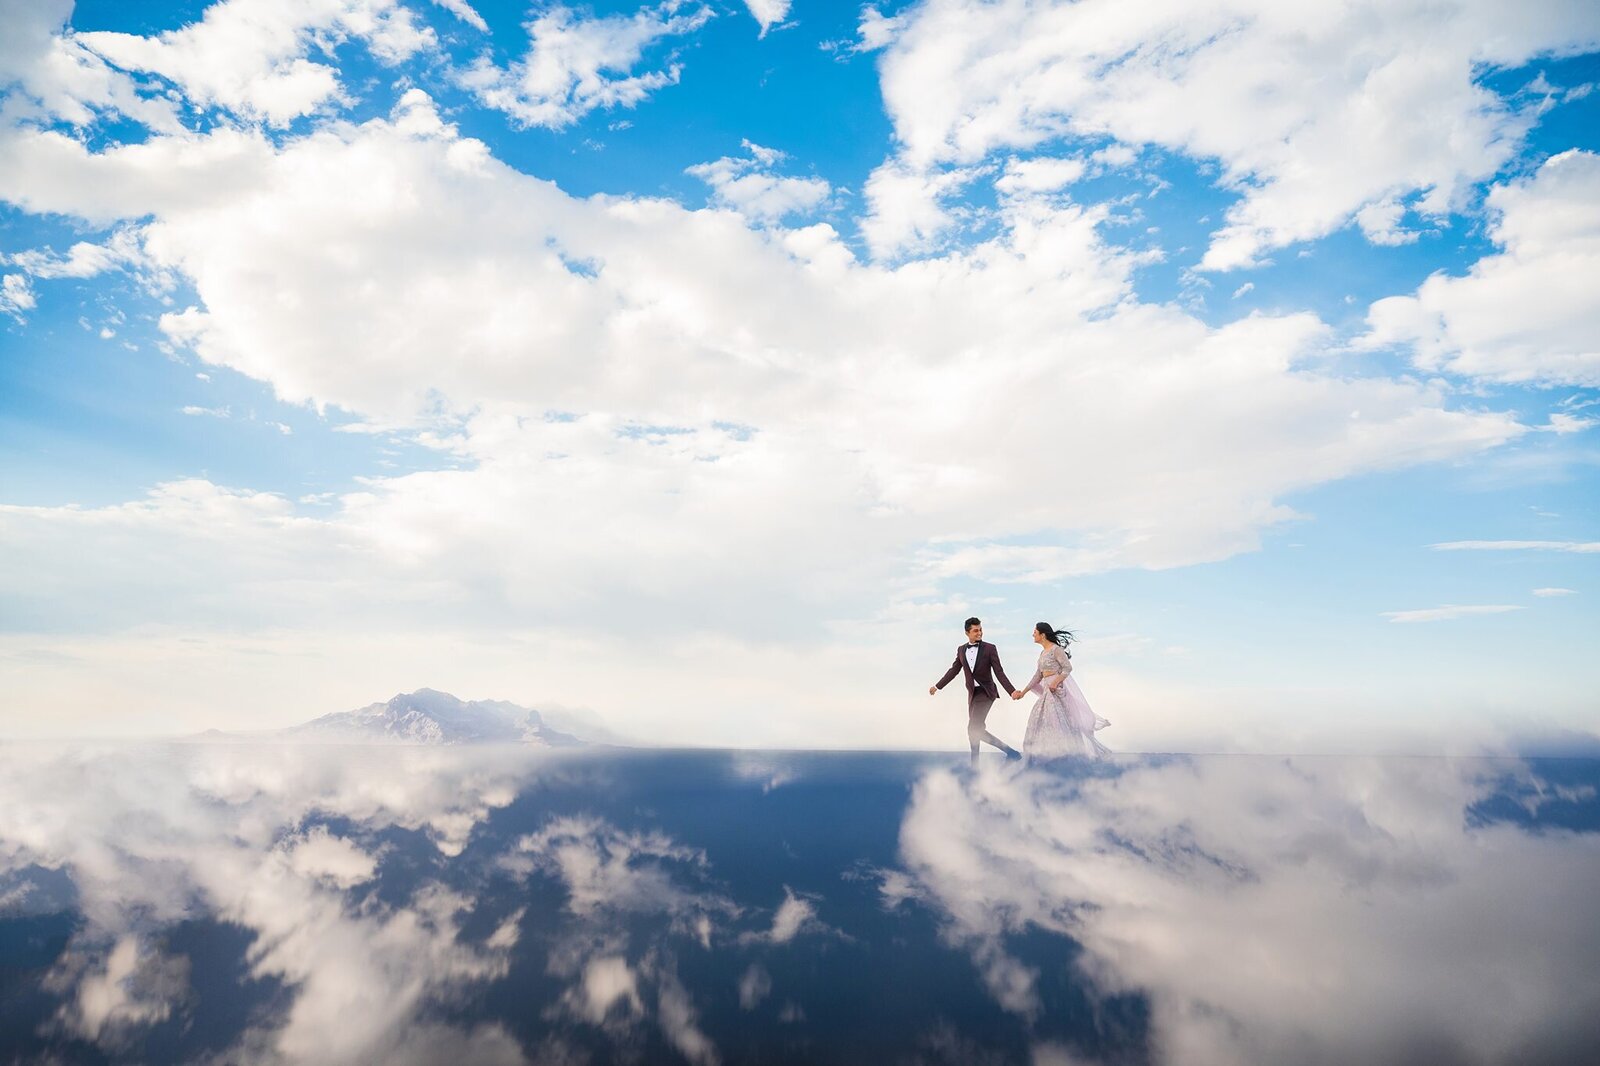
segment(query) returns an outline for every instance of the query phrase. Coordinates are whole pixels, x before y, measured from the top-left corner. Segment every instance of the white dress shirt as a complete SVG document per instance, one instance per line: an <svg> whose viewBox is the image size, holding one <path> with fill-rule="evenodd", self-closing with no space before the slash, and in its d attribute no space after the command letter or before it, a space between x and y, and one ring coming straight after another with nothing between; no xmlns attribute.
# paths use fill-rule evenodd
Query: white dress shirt
<svg viewBox="0 0 1600 1066"><path fill-rule="evenodd" d="M965 653L969 670L975 672L976 662L979 645L974 643L969 643L966 648Z"/></svg>

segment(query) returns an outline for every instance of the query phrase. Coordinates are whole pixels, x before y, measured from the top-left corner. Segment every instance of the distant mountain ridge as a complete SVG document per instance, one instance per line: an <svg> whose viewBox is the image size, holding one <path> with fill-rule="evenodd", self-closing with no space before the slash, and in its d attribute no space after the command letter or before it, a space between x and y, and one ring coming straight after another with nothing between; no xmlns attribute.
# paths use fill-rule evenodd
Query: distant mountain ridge
<svg viewBox="0 0 1600 1066"><path fill-rule="evenodd" d="M292 738L343 741L389 741L435 745L486 743L519 743L550 747L578 747L593 741L553 728L538 711L499 700L464 701L449 693L424 688L352 711L330 713L306 723L283 730L280 735Z"/></svg>

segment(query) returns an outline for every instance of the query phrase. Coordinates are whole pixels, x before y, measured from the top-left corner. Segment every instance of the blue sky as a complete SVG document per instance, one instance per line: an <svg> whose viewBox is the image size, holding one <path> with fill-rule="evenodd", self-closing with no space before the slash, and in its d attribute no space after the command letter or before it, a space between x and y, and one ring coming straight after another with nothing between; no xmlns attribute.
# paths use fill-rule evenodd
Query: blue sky
<svg viewBox="0 0 1600 1066"><path fill-rule="evenodd" d="M541 5L339 0L291 6L227 0L214 4L1 4L0 117L0 346L0 671L19 698L0 732L109 734L287 723L416 687L591 708L643 740L757 745L939 746L960 708L918 700L974 611L1024 677L1033 620L1076 627L1083 686L1132 748L1430 750L1597 729L1595 664L1600 303L1581 279L1600 262L1600 21L1583 5L1542 4L1516 19L1490 5L1342 5L1301 28L1265 4L1117 12L1115 5Z"/></svg>

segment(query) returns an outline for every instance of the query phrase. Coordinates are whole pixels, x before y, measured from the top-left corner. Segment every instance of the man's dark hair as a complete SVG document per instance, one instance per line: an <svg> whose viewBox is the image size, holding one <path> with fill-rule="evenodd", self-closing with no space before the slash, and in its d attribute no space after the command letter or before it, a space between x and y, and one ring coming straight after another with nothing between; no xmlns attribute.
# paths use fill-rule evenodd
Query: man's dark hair
<svg viewBox="0 0 1600 1066"><path fill-rule="evenodd" d="M964 631L968 631L975 626L981 626L981 620L976 617L969 617L964 624Z"/></svg>

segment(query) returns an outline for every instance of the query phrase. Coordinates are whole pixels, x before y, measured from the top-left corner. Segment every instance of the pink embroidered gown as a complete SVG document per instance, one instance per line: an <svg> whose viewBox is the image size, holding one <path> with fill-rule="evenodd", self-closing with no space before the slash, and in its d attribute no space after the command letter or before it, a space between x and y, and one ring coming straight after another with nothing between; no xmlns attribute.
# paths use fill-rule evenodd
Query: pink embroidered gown
<svg viewBox="0 0 1600 1066"><path fill-rule="evenodd" d="M1095 737L1095 732L1111 724L1093 712L1075 681L1071 678L1072 662L1063 648L1053 645L1042 650L1035 673L1025 689L1039 694L1026 728L1023 747L1025 760L1029 763L1072 755L1104 756L1111 751ZM1059 677L1059 681L1052 690L1050 683Z"/></svg>

